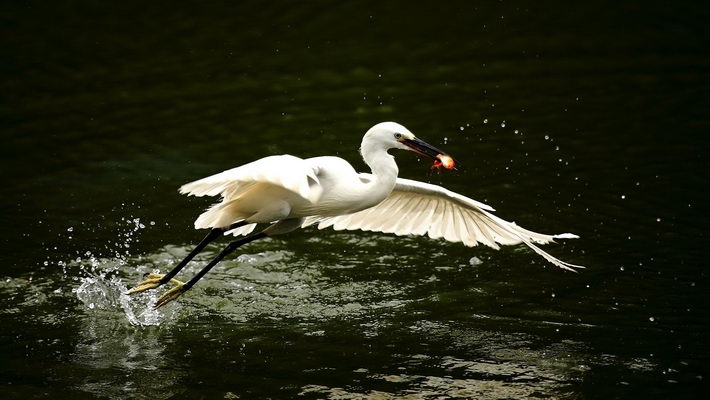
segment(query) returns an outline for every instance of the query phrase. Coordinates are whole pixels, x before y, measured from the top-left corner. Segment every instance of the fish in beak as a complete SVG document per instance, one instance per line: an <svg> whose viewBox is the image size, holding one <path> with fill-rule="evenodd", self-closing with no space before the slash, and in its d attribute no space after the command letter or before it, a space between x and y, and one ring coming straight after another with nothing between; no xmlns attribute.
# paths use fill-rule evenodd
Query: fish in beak
<svg viewBox="0 0 710 400"><path fill-rule="evenodd" d="M419 154L430 158L434 160L433 168L438 168L443 167L447 169L455 169L458 163L455 159L441 150L417 138L411 139L404 139L401 143L408 147L413 151Z"/></svg>

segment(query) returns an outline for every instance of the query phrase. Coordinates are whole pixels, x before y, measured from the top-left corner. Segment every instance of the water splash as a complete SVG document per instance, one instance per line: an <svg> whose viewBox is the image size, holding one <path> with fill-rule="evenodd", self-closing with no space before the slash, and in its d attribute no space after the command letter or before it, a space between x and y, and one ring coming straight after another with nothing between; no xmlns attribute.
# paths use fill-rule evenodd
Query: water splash
<svg viewBox="0 0 710 400"><path fill-rule="evenodd" d="M72 290L75 295L86 307L89 312L106 311L120 311L131 325L144 326L159 325L166 317L163 313L145 305L154 303L157 298L157 294L153 292L138 296L129 296L127 292L129 287L119 275L121 267L127 265L124 259L99 259L92 256L85 261L80 259L78 267L83 276L79 277L79 286Z"/></svg>
<svg viewBox="0 0 710 400"><path fill-rule="evenodd" d="M79 276L75 278L80 284L71 290L79 300L85 305L87 312L116 312L122 314L131 325L142 326L158 325L165 319L166 315L145 305L152 304L157 298L157 294L149 293L138 296L129 296L127 292L129 288L124 279L124 275L133 275L136 268L140 270L150 269L151 265L145 266L143 260L152 265L154 260L144 260L132 256L130 250L132 244L138 242L139 232L147 227L138 217L124 217L122 221L126 229L118 233L116 241L105 245L107 253L113 253L114 257L110 258L98 257L89 250L69 262L58 262L62 267L65 278L78 272ZM70 233L74 230L70 227L66 231ZM155 225L152 221L148 225Z"/></svg>

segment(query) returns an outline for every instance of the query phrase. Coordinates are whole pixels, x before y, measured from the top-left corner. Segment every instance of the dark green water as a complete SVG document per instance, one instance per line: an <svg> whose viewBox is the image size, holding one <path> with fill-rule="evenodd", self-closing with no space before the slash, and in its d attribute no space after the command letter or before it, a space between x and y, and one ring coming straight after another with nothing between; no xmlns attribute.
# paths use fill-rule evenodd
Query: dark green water
<svg viewBox="0 0 710 400"><path fill-rule="evenodd" d="M710 60L710 8L698 2L589 2L579 3L447 2L423 7L410 2L286 3L97 6L80 2L16 2L0 6L0 123L3 184L0 286L0 398L322 398L343 399L548 398L695 398L708 389L710 353L707 263ZM309 229L250 244L216 268L188 294L158 313L147 307L160 292L129 298L123 293L149 271L170 269L202 236L191 223L211 201L179 196L180 184L271 154L340 155L364 171L356 149L366 128L393 119L459 159L462 170L430 175L428 163L411 154L397 154L401 176L439 184L494 206L499 216L540 232L576 232L582 239L545 247L557 257L588 267L577 275L561 271L522 246L502 249L470 248L425 238ZM215 243L180 276L189 277L221 249Z"/></svg>

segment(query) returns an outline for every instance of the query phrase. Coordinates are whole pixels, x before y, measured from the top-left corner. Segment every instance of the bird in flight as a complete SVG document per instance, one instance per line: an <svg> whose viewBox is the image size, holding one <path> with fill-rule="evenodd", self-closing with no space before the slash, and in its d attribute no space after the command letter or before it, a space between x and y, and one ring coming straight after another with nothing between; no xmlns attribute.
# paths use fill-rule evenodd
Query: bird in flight
<svg viewBox="0 0 710 400"><path fill-rule="evenodd" d="M149 273L130 293L138 293L169 283L175 284L157 300L154 307L159 308L175 299L188 290L226 256L241 246L261 238L287 233L302 227L316 225L320 230L330 226L337 230L360 230L409 235L422 235L475 246L480 243L496 249L501 245L524 244L551 263L566 270L584 267L559 260L537 246L555 240L579 237L569 233L550 235L531 231L493 215L494 208L436 185L398 177L398 167L389 149L409 150L434 160L433 168L453 169L458 164L453 157L419 139L402 125L394 122L382 122L369 129L361 141L360 154L372 173L358 173L344 158L325 156L303 159L290 155L269 156L184 185L179 189L180 193L197 196L221 196L221 202L213 205L195 220L195 229L210 229L203 240L176 266L166 274ZM173 278L207 245L219 237L230 234L241 238L231 242L190 280L184 283ZM257 224L269 224L265 229L252 234Z"/></svg>

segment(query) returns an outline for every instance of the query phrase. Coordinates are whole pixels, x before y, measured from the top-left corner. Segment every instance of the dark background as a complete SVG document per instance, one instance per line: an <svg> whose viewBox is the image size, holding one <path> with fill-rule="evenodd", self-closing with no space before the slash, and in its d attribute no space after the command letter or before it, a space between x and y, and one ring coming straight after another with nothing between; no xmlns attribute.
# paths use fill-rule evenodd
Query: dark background
<svg viewBox="0 0 710 400"><path fill-rule="evenodd" d="M67 2L5 2L0 8L0 164L3 177L0 288L0 392L6 398L291 398L527 398L695 398L707 387L709 359L707 281L708 175L709 7L699 2L450 2L422 5L406 2L288 2L104 4L71 0ZM456 156L463 168L431 175L428 163L411 154L397 154L401 176L439 184L496 207L498 216L546 233L575 232L582 238L545 248L563 260L588 266L577 275L558 270L521 246L496 250L370 233L306 230L252 244L210 273L193 291L161 313L149 310L149 297L129 298L122 293L147 271L170 269L203 234L192 230L192 221L211 200L186 198L176 192L181 184L271 154L340 155L364 171L357 150L362 133L377 121L397 120L422 138ZM220 248L215 244L184 273L189 277Z"/></svg>

